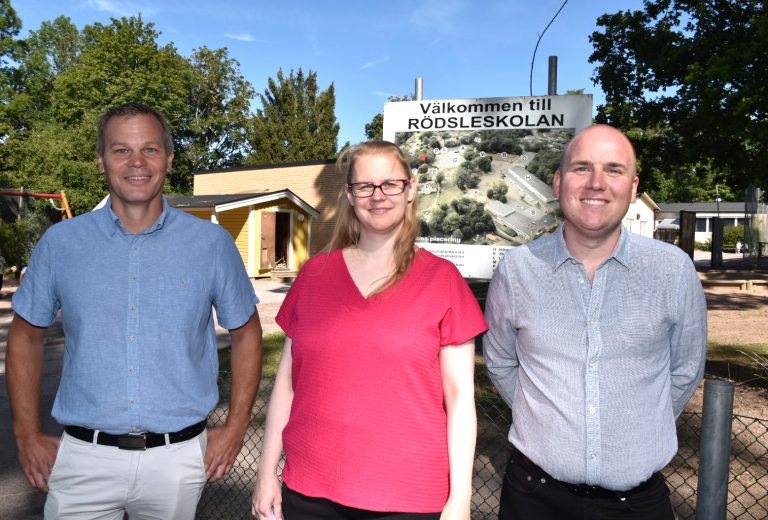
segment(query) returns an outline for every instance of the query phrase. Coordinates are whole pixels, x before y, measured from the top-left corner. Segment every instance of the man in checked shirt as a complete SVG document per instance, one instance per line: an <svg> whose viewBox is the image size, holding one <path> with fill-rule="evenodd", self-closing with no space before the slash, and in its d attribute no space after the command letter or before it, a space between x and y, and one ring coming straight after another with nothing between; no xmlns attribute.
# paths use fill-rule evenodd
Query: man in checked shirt
<svg viewBox="0 0 768 520"><path fill-rule="evenodd" d="M509 437L513 450L502 487L499 518L543 520L622 518L656 520L673 519L668 489L660 471L678 451L675 422L703 377L706 348L706 306L703 290L691 261L680 248L627 232L621 223L637 191L636 158L631 142L620 131L605 125L595 125L580 131L568 145L553 182L564 216L564 224L554 233L508 251L493 276L487 299L486 314L489 330L484 339L484 354L489 375L513 413Z"/></svg>

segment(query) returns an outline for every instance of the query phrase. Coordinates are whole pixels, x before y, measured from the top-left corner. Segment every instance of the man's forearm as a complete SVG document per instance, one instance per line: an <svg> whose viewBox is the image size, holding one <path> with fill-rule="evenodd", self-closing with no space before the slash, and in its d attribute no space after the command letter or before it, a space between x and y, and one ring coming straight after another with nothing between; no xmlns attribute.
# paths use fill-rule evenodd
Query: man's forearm
<svg viewBox="0 0 768 520"><path fill-rule="evenodd" d="M231 369L232 373L232 381L229 412L226 425L240 428L245 432L250 422L252 408L260 382L262 363L262 331L257 310L243 327L231 332L232 342Z"/></svg>
<svg viewBox="0 0 768 520"><path fill-rule="evenodd" d="M15 315L8 334L6 358L6 380L14 427L14 432L17 438L24 436L41 432L40 409L40 389L43 367L43 341L45 329L32 326L17 315Z"/></svg>

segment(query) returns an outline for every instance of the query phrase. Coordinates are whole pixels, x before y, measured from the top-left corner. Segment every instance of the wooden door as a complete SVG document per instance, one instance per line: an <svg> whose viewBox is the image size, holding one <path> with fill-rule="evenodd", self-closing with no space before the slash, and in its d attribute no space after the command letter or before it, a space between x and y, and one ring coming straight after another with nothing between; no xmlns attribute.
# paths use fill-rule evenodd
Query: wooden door
<svg viewBox="0 0 768 520"><path fill-rule="evenodd" d="M260 269L272 269L275 265L275 242L276 220L276 213L262 210L261 215L261 244Z"/></svg>

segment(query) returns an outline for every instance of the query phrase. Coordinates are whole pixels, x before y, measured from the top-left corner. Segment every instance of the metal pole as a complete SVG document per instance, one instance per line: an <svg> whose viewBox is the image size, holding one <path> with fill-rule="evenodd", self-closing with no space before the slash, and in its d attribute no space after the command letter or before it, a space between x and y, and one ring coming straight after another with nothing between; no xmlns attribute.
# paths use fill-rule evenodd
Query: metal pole
<svg viewBox="0 0 768 520"><path fill-rule="evenodd" d="M548 69L548 95L553 96L557 95L557 70L558 56L549 56Z"/></svg>
<svg viewBox="0 0 768 520"><path fill-rule="evenodd" d="M423 80L420 76L415 79L415 87L414 96L415 100L420 101L423 99Z"/></svg>
<svg viewBox="0 0 768 520"><path fill-rule="evenodd" d="M698 482L696 520L720 520L726 518L731 436L734 387L733 383L727 381L707 379L704 385L704 394L699 478Z"/></svg>
<svg viewBox="0 0 768 520"><path fill-rule="evenodd" d="M721 199L719 195L719 186L720 185L716 184L716 197L717 211L718 219L720 216L720 205Z"/></svg>

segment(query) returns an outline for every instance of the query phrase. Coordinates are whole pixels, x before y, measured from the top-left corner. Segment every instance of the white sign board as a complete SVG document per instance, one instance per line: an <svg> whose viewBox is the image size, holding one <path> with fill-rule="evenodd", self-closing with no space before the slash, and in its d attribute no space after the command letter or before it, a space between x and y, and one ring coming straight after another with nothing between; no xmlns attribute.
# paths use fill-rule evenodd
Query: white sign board
<svg viewBox="0 0 768 520"><path fill-rule="evenodd" d="M592 95L557 96L390 102L384 108L384 138L398 144L411 159L412 172L419 180L419 216L423 224L423 236L418 238L419 245L455 263L465 278L489 279L505 251L555 229L559 223L559 205L552 192L551 179L559 164L564 147L577 131L591 125Z"/></svg>

